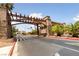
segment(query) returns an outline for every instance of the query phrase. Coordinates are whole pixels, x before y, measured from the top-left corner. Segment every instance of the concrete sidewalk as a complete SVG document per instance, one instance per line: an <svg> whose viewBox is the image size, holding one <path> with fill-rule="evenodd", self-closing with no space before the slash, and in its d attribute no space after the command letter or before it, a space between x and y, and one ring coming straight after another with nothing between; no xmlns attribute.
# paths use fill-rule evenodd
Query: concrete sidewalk
<svg viewBox="0 0 79 59"><path fill-rule="evenodd" d="M11 46L8 46L0 48L0 56L8 56L9 53L11 48L13 47Z"/></svg>
<svg viewBox="0 0 79 59"><path fill-rule="evenodd" d="M9 46L3 47L0 48L0 56L12 56L14 48L16 44L16 42L13 42L13 45Z"/></svg>

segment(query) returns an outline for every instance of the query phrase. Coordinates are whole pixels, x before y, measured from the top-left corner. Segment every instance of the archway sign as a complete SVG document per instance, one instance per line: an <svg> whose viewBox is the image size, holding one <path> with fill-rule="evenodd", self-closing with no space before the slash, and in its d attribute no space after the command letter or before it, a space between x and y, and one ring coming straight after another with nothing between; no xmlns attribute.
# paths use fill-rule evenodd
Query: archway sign
<svg viewBox="0 0 79 59"><path fill-rule="evenodd" d="M5 38L10 38L12 35L12 29L11 31L12 27L11 22L12 21L20 22L28 24L33 24L37 26L37 34L39 35L44 34L45 36L49 36L49 29L48 31L49 27L50 26L55 23L52 23L52 22L48 20L48 17L40 18L31 17L20 14L14 13L7 8L6 5L6 4L1 5L0 3L0 38L4 37Z"/></svg>

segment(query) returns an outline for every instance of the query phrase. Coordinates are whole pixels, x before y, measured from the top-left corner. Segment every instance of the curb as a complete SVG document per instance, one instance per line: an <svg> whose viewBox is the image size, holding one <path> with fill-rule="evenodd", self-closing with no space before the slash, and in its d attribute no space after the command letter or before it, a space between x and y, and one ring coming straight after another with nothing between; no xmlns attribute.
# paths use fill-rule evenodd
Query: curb
<svg viewBox="0 0 79 59"><path fill-rule="evenodd" d="M69 40L79 40L79 38L64 38L62 39Z"/></svg>
<svg viewBox="0 0 79 59"><path fill-rule="evenodd" d="M61 39L58 40L62 39L60 40L79 40L79 38L74 38L62 37L57 37ZM58 38L56 37L49 37L52 38Z"/></svg>
<svg viewBox="0 0 79 59"><path fill-rule="evenodd" d="M14 48L16 43L15 39L13 39L13 43L14 42L12 47L9 52L8 56L12 56Z"/></svg>

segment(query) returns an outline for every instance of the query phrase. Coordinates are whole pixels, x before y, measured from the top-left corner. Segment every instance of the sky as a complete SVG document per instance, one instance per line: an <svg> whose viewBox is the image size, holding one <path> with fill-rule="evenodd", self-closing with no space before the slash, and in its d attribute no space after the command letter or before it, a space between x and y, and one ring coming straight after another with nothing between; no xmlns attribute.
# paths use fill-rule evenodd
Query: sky
<svg viewBox="0 0 79 59"><path fill-rule="evenodd" d="M73 23L79 20L79 4L75 3L69 3L71 4L65 3L15 3L14 5L13 12L22 13L20 14L25 15L23 14L35 17L42 18L45 16L50 16L52 21L62 23L67 23L68 24ZM30 24L19 24L21 25L16 25L16 29L17 28L22 31L28 31L26 32L33 30L29 28L32 27L33 27L34 30L35 26Z"/></svg>

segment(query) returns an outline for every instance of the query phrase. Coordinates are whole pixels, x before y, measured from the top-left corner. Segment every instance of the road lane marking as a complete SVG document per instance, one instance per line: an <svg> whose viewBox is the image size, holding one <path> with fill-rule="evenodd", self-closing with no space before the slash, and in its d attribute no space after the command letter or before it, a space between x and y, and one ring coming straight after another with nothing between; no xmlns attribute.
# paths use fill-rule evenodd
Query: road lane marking
<svg viewBox="0 0 79 59"><path fill-rule="evenodd" d="M57 54L56 52L54 56L59 56L61 55L57 52Z"/></svg>
<svg viewBox="0 0 79 59"><path fill-rule="evenodd" d="M79 43L67 43L69 42L65 43L66 44L75 46L79 46Z"/></svg>
<svg viewBox="0 0 79 59"><path fill-rule="evenodd" d="M53 43L53 45L59 46L64 48L67 49L77 52L79 52L78 50L73 49L66 47Z"/></svg>

